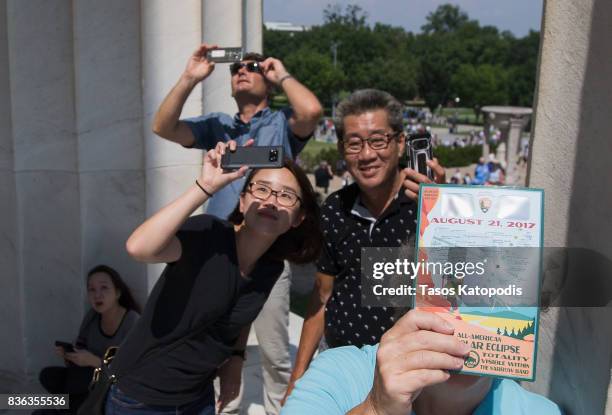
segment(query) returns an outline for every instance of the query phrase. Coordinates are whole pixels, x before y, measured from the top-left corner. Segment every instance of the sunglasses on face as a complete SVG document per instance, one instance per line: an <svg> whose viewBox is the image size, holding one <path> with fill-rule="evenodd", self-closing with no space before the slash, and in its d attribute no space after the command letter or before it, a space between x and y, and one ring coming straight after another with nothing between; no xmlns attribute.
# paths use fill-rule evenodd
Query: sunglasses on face
<svg viewBox="0 0 612 415"><path fill-rule="evenodd" d="M236 75L239 71L240 69L244 67L249 72L255 72L261 74L263 74L262 68L259 62L236 62L230 65L230 72L232 76Z"/></svg>

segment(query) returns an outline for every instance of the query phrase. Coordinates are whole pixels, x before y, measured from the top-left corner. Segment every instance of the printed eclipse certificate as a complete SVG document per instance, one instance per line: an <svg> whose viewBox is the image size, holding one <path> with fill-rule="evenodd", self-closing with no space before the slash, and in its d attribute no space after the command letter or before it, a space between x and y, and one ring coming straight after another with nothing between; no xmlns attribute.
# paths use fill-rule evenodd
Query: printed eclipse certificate
<svg viewBox="0 0 612 415"><path fill-rule="evenodd" d="M436 313L455 326L455 336L472 347L460 373L497 376L529 381L535 380L535 371L539 310L538 304L540 287L543 231L543 190L522 188L426 184L420 187L417 246L417 261L423 265L415 280L415 308Z"/></svg>

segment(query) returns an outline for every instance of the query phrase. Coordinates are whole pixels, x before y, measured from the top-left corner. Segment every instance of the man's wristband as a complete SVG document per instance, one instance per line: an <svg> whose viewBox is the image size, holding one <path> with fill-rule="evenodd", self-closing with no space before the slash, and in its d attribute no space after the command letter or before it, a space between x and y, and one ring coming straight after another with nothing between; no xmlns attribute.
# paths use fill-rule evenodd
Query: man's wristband
<svg viewBox="0 0 612 415"><path fill-rule="evenodd" d="M213 196L213 194L209 193L204 187L200 185L197 179L196 178L195 182L198 187L210 198L214 197Z"/></svg>
<svg viewBox="0 0 612 415"><path fill-rule="evenodd" d="M231 355L233 356L237 356L241 358L242 358L243 361L246 360L246 353L244 349L240 350L233 350Z"/></svg>
<svg viewBox="0 0 612 415"><path fill-rule="evenodd" d="M293 78L293 76L289 74L286 75L281 78L280 78L279 82L279 86L283 87L282 86L282 83L286 80L290 78Z"/></svg>

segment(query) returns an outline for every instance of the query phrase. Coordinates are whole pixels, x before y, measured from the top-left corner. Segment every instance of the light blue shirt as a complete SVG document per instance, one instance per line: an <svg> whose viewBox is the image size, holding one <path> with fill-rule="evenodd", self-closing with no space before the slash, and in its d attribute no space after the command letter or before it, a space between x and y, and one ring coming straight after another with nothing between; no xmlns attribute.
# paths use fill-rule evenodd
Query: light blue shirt
<svg viewBox="0 0 612 415"><path fill-rule="evenodd" d="M478 164L475 169L474 177L471 184L478 185L485 184L485 183L489 178L489 176L490 172L487 164Z"/></svg>
<svg viewBox="0 0 612 415"><path fill-rule="evenodd" d="M353 346L347 346L326 350L314 360L305 374L298 382L282 410L280 415L343 415L364 401L372 387L376 362L377 346L365 346L360 349ZM556 404L541 396L527 391L514 381L505 379L495 379L489 392L472 415L560 415L561 411Z"/></svg>
<svg viewBox="0 0 612 415"><path fill-rule="evenodd" d="M194 148L209 150L214 148L219 141L235 140L238 145L243 145L248 139L253 138L256 146L272 146L279 145L283 146L286 158L294 159L305 146L307 139L301 139L294 135L289 126L288 121L292 114L292 108L284 108L279 111L273 111L268 107L255 114L249 123L244 123L237 113L233 118L228 114L216 112L193 118L182 120L190 127L195 139ZM208 201L207 213L226 220L237 204L246 179L242 178L231 183L220 190Z"/></svg>

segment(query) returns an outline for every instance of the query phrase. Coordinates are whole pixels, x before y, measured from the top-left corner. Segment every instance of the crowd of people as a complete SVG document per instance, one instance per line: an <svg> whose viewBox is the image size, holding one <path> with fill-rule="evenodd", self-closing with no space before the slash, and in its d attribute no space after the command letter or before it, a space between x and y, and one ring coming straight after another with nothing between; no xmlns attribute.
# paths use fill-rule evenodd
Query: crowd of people
<svg viewBox="0 0 612 415"><path fill-rule="evenodd" d="M484 157L480 158L475 168L473 178L468 178L469 183L464 176L463 180L465 184L480 185L504 185L506 182L505 176L506 172L506 167L505 162L498 161L493 154L489 154L489 160L487 163Z"/></svg>
<svg viewBox="0 0 612 415"><path fill-rule="evenodd" d="M93 311L85 318L76 353L58 353L69 362L88 367L99 366L103 346L120 346L108 369L114 379L104 403L107 415L240 413L243 383L241 379L248 333L253 325L260 345L265 410L267 414L532 414L560 414L556 404L527 391L512 380L450 374L462 366L469 349L453 335L453 329L433 314L414 310L361 306L360 248L414 245L419 185L433 181L415 170L399 167L406 144L402 105L387 92L371 89L357 90L338 104L334 125L340 157L353 182L330 194L320 208L306 174L293 162L315 130L323 110L316 96L287 71L280 60L251 53L230 66L232 94L239 110L236 114L210 113L184 120L179 117L190 92L216 69L205 55L217 45L202 44L193 54L176 84L163 101L154 117L153 131L161 137L184 147L204 150L202 169L184 193L136 228L125 245L128 252L137 262L166 264L137 320L136 308L120 301L130 292L107 270L93 269L87 282ZM294 366L290 361L288 334L290 263L316 263L317 270ZM222 170L221 157L239 146L282 145L287 156L281 169ZM268 99L273 87L285 92L290 106L277 111L270 110ZM434 159L428 162L435 183L446 183L445 169ZM318 183L327 193L331 171L327 163L321 163ZM206 202L206 214L192 216ZM107 294L94 294L104 284ZM50 391L52 382L42 382ZM214 379L220 382L215 392Z"/></svg>

